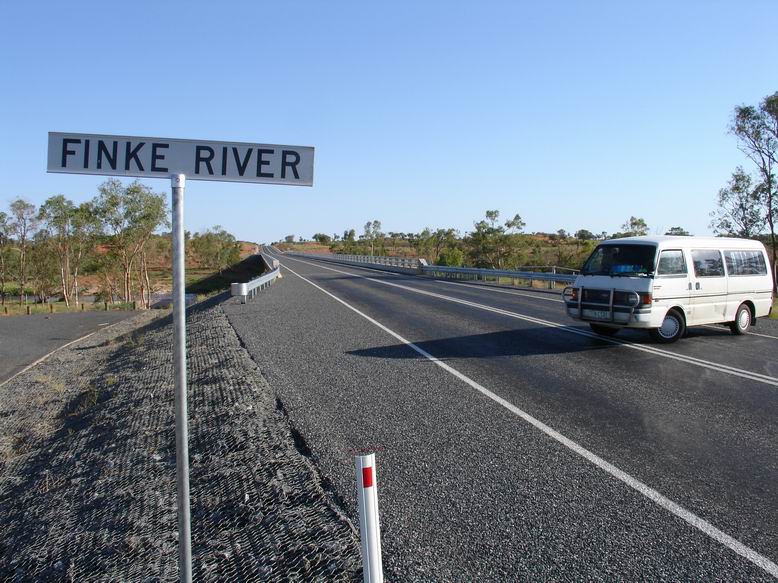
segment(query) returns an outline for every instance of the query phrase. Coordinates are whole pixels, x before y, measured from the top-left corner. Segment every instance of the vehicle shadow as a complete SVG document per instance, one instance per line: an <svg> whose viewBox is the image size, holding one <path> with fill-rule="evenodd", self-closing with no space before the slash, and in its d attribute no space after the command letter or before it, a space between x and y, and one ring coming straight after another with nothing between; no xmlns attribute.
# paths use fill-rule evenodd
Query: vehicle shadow
<svg viewBox="0 0 778 583"><path fill-rule="evenodd" d="M566 334L563 336L549 328L541 327L532 327L513 330L507 330L450 337L414 342L415 346L441 360L452 358L493 358L511 356L529 356L576 353L608 349L617 347L608 341L597 338ZM365 357L399 359L425 358L420 354L409 348L406 344L400 343L350 351L346 354Z"/></svg>
<svg viewBox="0 0 778 583"><path fill-rule="evenodd" d="M556 329L539 326L458 336L413 342L415 346L441 360L452 358L492 358L516 356L556 355L619 349L619 344L597 336L565 333ZM716 329L695 327L689 330L688 337L675 345L658 345L645 330L621 330L614 339L671 350L673 346L682 347L684 342L698 338L712 338L727 337L731 335L727 328ZM348 351L350 355L375 358L404 359L425 358L402 342L388 345ZM587 327L569 326L583 332L589 332Z"/></svg>

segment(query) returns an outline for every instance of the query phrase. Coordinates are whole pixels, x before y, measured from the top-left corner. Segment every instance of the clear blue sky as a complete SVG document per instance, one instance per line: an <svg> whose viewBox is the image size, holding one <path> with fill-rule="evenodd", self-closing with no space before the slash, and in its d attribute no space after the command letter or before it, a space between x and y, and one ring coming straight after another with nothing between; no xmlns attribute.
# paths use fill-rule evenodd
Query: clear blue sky
<svg viewBox="0 0 778 583"><path fill-rule="evenodd" d="M3 89L0 93L0 209L19 194L38 204L57 192L81 202L94 196L101 177L45 174L47 131L140 135L307 145L316 147L314 188L188 182L186 228L196 231L219 223L242 239L261 241L362 227L367 220L381 219L385 231L417 231L426 226L469 230L486 209L499 209L505 217L520 212L530 231L576 230L615 231L631 214L644 217L654 232L677 225L705 235L717 192L743 158L726 129L733 107L778 91L776 28L778 1L678 2L252 2L5 2L0 28ZM151 186L167 193L170 184L152 179Z"/></svg>

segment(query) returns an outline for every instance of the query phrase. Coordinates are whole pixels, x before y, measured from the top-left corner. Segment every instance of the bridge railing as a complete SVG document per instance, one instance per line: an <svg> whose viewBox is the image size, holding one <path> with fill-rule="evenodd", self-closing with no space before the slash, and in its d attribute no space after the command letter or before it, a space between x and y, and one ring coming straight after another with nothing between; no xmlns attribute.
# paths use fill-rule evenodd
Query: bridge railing
<svg viewBox="0 0 778 583"><path fill-rule="evenodd" d="M289 255L305 257L338 263L350 264L402 272L447 279L487 281L493 280L498 283L505 279L510 279L512 284L516 285L518 281L527 281L532 288L535 281L547 282L549 288L554 289L556 283L569 284L574 282L576 277L576 270L554 266L544 266L531 269L515 270L503 270L484 268L456 267L429 265L424 259L416 258L335 254L329 255L288 252Z"/></svg>
<svg viewBox="0 0 778 583"><path fill-rule="evenodd" d="M261 252L260 257L270 271L245 283L231 283L231 296L241 298L241 303L245 304L249 299L254 298L259 291L272 284L280 276L280 266L279 261Z"/></svg>

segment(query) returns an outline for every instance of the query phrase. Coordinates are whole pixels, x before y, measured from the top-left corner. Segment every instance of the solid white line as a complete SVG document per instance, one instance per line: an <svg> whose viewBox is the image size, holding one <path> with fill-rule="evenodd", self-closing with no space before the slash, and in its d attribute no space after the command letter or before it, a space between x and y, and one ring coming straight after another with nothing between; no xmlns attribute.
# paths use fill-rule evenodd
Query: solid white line
<svg viewBox="0 0 778 583"><path fill-rule="evenodd" d="M615 466L484 387L475 381L429 353L379 322L313 282L284 265L287 270L320 291L354 312L382 330L496 403L507 409L545 434L654 502L658 505L756 565L778 579L778 566L774 562L720 530L711 524Z"/></svg>
<svg viewBox="0 0 778 583"><path fill-rule="evenodd" d="M749 330L746 334L750 336L755 336L773 339L777 339L778 341L778 336L774 336L753 332ZM700 327L706 328L713 329L724 332L726 330L721 327L713 325L704 325Z"/></svg>
<svg viewBox="0 0 778 583"><path fill-rule="evenodd" d="M302 260L290 258L285 258L323 269L368 280L377 283L398 288L414 293L468 306L551 328L577 335L593 338L600 341L666 358L758 382L778 387L778 378L685 355L678 354L651 346L634 343L623 339L603 337L590 331L546 320L523 314L425 290L418 289L395 283L347 272Z"/></svg>
<svg viewBox="0 0 778 583"><path fill-rule="evenodd" d="M500 289L492 286L475 284L464 281L456 281L433 278L426 278L427 281L450 285L460 286L468 288L483 290L495 293L527 297L533 299L552 302L563 303L563 300L551 297L545 297L538 292L534 293L515 290ZM352 265L348 264L347 267L373 272L379 271L399 278L404 276L396 272L386 271L380 269L365 267L361 265ZM300 261L302 259L296 259L290 256L289 259ZM321 259L323 262L327 259Z"/></svg>
<svg viewBox="0 0 778 583"><path fill-rule="evenodd" d="M454 281L434 278L429 281L434 281L438 283L449 285L468 287L491 292L525 297L538 300L560 303L565 302L561 299L539 295L541 292L536 293L513 290L501 289L490 286L466 283L468 282ZM778 340L778 336L774 336L750 331L749 330L748 335ZM347 266L368 271L375 271L377 270L354 265ZM713 325L701 325L702 327L720 330L722 329ZM393 272L385 272L385 273L402 277ZM301 261L299 258L295 260Z"/></svg>

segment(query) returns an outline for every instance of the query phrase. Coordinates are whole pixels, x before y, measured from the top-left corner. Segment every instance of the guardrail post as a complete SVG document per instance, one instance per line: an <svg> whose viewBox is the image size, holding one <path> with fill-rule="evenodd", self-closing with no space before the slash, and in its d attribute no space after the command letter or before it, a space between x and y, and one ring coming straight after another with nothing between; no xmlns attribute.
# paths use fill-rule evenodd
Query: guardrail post
<svg viewBox="0 0 778 583"><path fill-rule="evenodd" d="M379 517L377 497L377 477L375 469L375 454L355 456L356 475L359 512L359 523L363 563L363 583L383 583Z"/></svg>

